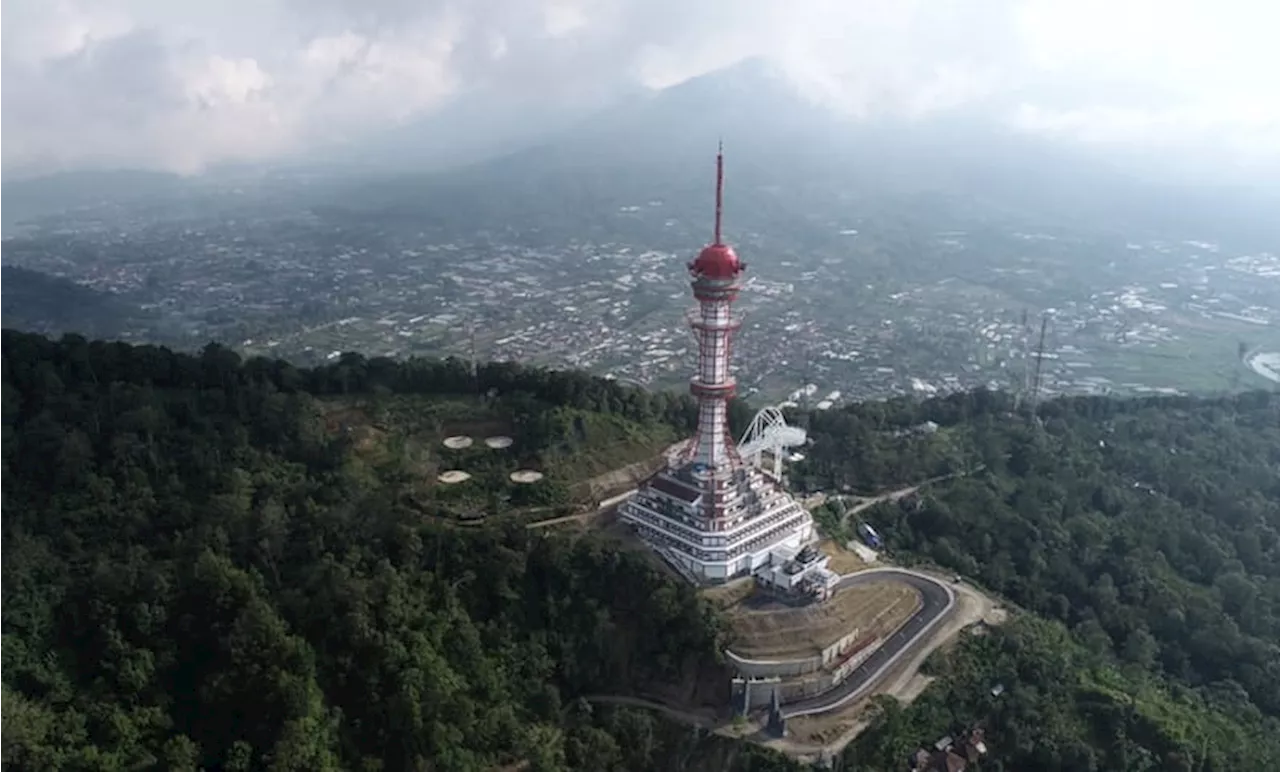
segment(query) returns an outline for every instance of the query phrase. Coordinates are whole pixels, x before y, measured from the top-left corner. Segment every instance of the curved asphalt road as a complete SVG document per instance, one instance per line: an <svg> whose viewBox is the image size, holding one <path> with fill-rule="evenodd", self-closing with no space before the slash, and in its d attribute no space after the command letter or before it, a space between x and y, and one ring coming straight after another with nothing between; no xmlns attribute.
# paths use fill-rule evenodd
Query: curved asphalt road
<svg viewBox="0 0 1280 772"><path fill-rule="evenodd" d="M918 611L845 679L839 686L827 692L782 705L781 711L784 717L789 718L825 712L835 709L861 696L892 666L911 650L955 605L955 592L945 583L923 574L900 568L877 568L843 576L836 589L888 580L905 583L920 591L923 603Z"/></svg>

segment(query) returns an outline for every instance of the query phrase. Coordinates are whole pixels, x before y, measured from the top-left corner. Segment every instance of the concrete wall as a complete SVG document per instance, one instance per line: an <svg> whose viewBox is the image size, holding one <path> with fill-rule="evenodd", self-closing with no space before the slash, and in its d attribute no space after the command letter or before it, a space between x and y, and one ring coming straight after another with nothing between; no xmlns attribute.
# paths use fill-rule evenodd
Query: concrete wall
<svg viewBox="0 0 1280 772"><path fill-rule="evenodd" d="M857 640L860 633L859 628L854 630L823 650L821 656L821 661L823 666L828 666L839 659Z"/></svg>
<svg viewBox="0 0 1280 772"><path fill-rule="evenodd" d="M769 707L775 691L783 704L828 692L837 687L883 645L884 641L894 631L884 630L877 631L873 629L858 639L859 631L852 632L824 649L820 656L789 660L755 660L743 658L726 649L726 658L740 674L733 682L734 709L748 712ZM917 598L912 614L917 612L922 604Z"/></svg>
<svg viewBox="0 0 1280 772"><path fill-rule="evenodd" d="M855 629L822 650L820 656L783 660L758 660L742 657L729 650L725 650L726 659L742 677L795 677L816 672L839 661L857 641L863 630ZM868 625L868 630L874 630L876 626L882 624L882 619L896 609L893 605L882 610ZM922 601L917 597L914 602L911 614L917 613L922 606ZM885 635L892 631L884 630Z"/></svg>
<svg viewBox="0 0 1280 772"><path fill-rule="evenodd" d="M861 631L856 629L824 649L819 656L784 660L756 660L742 657L729 650L725 650L726 659L741 676L748 678L774 677L794 677L816 672L837 662L858 642Z"/></svg>
<svg viewBox="0 0 1280 772"><path fill-rule="evenodd" d="M790 681L782 681L776 678L754 679L735 679L733 685L733 705L740 707L745 696L747 711L769 707L775 688L779 693L780 702L785 703L816 695L829 690L832 686L827 677Z"/></svg>
<svg viewBox="0 0 1280 772"><path fill-rule="evenodd" d="M758 679L747 679L735 678L732 683L733 697L733 704L738 713L744 714L759 708L768 706L771 702L773 692L781 686L779 679L774 678ZM779 694L780 700L785 701L785 691Z"/></svg>
<svg viewBox="0 0 1280 772"><path fill-rule="evenodd" d="M780 701L784 704L826 692L838 686L883 644L883 639L877 636L829 674L822 673L805 677L794 677L784 679L778 676L767 676L755 678L735 678L733 683L734 705L739 706L745 705L747 711L769 707L773 692L778 690Z"/></svg>
<svg viewBox="0 0 1280 772"><path fill-rule="evenodd" d="M831 678L831 687L833 688L841 683L859 666L864 662L877 650L883 645L883 638L877 637L870 641L860 650L833 670Z"/></svg>
<svg viewBox="0 0 1280 772"><path fill-rule="evenodd" d="M754 660L741 657L729 650L725 650L726 659L738 674L744 677L750 678L798 676L819 671L823 665L823 658L819 656L798 659L784 660Z"/></svg>
<svg viewBox="0 0 1280 772"><path fill-rule="evenodd" d="M771 703L773 689L778 687L777 685L763 684L753 684L748 695L749 699L748 706L748 711L768 707ZM780 701L786 703L785 690L780 695Z"/></svg>
<svg viewBox="0 0 1280 772"><path fill-rule="evenodd" d="M832 686L828 676L823 676L791 681L784 681L780 683L781 699L784 703L808 697L814 696L830 690Z"/></svg>

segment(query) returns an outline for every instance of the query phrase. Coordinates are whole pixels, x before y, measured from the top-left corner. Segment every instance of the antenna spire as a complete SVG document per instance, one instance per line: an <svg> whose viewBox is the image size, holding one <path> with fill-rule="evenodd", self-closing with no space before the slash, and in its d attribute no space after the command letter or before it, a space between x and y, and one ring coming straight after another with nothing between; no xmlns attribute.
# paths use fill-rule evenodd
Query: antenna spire
<svg viewBox="0 0 1280 772"><path fill-rule="evenodd" d="M717 166L715 212L714 229L714 245L722 245L721 235L723 190L723 143L721 139L719 143L717 155Z"/></svg>

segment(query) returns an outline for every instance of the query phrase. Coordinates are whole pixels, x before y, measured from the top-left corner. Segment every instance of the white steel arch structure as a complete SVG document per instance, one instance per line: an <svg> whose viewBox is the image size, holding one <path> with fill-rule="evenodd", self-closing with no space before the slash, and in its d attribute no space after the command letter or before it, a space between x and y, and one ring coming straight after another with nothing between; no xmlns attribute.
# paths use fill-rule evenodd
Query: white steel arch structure
<svg viewBox="0 0 1280 772"><path fill-rule="evenodd" d="M780 409L775 406L766 406L757 413L748 429L739 442L738 449L739 456L759 467L765 450L769 451L773 458L773 476L781 479L782 455L783 448L802 446L807 441L807 434L803 428L790 426L786 423Z"/></svg>

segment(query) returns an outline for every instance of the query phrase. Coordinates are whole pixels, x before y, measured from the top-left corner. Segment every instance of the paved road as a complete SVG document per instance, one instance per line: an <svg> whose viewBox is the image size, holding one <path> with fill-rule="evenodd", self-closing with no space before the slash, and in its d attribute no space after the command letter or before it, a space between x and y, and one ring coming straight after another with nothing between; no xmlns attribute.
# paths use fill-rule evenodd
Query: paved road
<svg viewBox="0 0 1280 772"><path fill-rule="evenodd" d="M846 576L837 584L837 589L863 584L890 580L908 584L921 592L923 602L921 608L838 686L831 691L782 705L782 713L788 718L824 712L834 709L862 696L887 670L915 648L955 605L955 592L945 583L923 574L896 568L878 568Z"/></svg>

